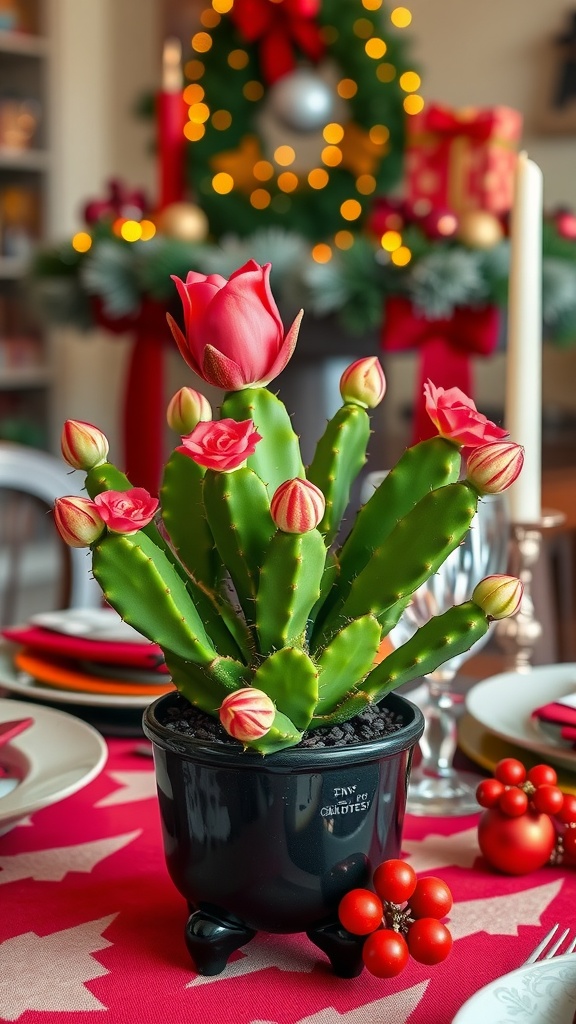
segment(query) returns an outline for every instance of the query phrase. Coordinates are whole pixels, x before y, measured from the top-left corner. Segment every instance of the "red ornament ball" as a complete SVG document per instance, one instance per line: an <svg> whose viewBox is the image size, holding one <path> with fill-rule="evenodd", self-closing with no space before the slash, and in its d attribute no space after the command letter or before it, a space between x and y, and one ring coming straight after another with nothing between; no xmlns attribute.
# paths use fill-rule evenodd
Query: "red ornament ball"
<svg viewBox="0 0 576 1024"><path fill-rule="evenodd" d="M527 776L527 780L537 787L544 785L556 786L558 780L556 771L551 766L544 764L539 764L529 769Z"/></svg>
<svg viewBox="0 0 576 1024"><path fill-rule="evenodd" d="M364 964L370 973L379 978L391 978L400 974L408 962L409 954L408 946L402 935L391 929L381 929L370 934L363 945L362 956Z"/></svg>
<svg viewBox="0 0 576 1024"><path fill-rule="evenodd" d="M355 935L366 935L378 928L381 923L383 915L383 906L377 895L367 889L352 889L342 897L338 909L338 914L340 922L346 930Z"/></svg>
<svg viewBox="0 0 576 1024"><path fill-rule="evenodd" d="M410 927L407 936L408 949L413 958L419 962L428 965L434 965L443 961L449 955L453 942L452 937L447 927L435 918L431 917L417 919Z"/></svg>
<svg viewBox="0 0 576 1024"><path fill-rule="evenodd" d="M514 758L504 758L497 763L494 772L495 777L506 786L517 786L526 780L526 770L522 762Z"/></svg>
<svg viewBox="0 0 576 1024"><path fill-rule="evenodd" d="M576 215L570 212L562 212L557 215L555 219L558 232L562 237L567 239L576 240Z"/></svg>
<svg viewBox="0 0 576 1024"><path fill-rule="evenodd" d="M439 208L440 209L432 209L421 221L421 227L427 237L434 240L438 240L455 236L459 226L459 221L457 215L451 210Z"/></svg>
<svg viewBox="0 0 576 1024"><path fill-rule="evenodd" d="M511 818L496 807L484 811L480 819L478 830L478 841L482 853L492 866L506 874L521 875L537 870L548 862L556 844L556 831L551 819L547 814L539 813L531 808L519 816Z"/></svg>
<svg viewBox="0 0 576 1024"><path fill-rule="evenodd" d="M410 909L414 918L442 918L449 914L453 904L453 899L451 891L447 884L441 879L434 876L425 876L418 881L410 900Z"/></svg>
<svg viewBox="0 0 576 1024"><path fill-rule="evenodd" d="M417 886L417 875L411 865L402 859L392 859L382 862L374 873L373 881L376 891L382 900L398 904L402 904L411 898Z"/></svg>
<svg viewBox="0 0 576 1024"><path fill-rule="evenodd" d="M559 821L567 825L574 823L576 824L576 796L569 794L564 794L564 798L562 807L557 816Z"/></svg>
<svg viewBox="0 0 576 1024"><path fill-rule="evenodd" d="M512 786L504 789L498 800L498 808L506 815L512 817L517 817L525 813L528 807L528 796L523 790L516 786Z"/></svg>
<svg viewBox="0 0 576 1024"><path fill-rule="evenodd" d="M497 805L501 795L504 791L504 785L498 779L485 779L477 785L476 794L476 798L479 804L486 809Z"/></svg>

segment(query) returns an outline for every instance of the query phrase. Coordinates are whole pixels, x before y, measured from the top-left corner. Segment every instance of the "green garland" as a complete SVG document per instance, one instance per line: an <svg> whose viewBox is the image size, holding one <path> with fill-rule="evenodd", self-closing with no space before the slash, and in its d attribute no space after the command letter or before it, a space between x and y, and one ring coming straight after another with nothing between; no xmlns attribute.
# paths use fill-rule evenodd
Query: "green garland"
<svg viewBox="0 0 576 1024"><path fill-rule="evenodd" d="M414 225L403 235L414 256L406 268L396 267L368 236L358 236L350 249L337 253L329 263L320 264L311 259L309 243L301 235L278 228L265 229L245 238L226 237L219 243L188 243L158 235L149 241L128 243L114 235L109 226L100 223L95 230L91 249L85 255L75 252L70 242L38 254L31 268L29 282L44 318L53 323L73 323L84 329L94 323L90 301L97 297L112 320L136 315L144 298L151 298L166 306L177 305L171 274L184 278L191 267L202 273L219 273L226 277L249 259L272 263L272 285L281 307L287 314L302 306L314 317L335 316L344 331L359 335L358 348L360 352L362 335L379 327L383 323L385 300L390 296L406 296L427 319L450 317L456 307L492 304L505 307L508 287L509 244L506 240L489 249L474 249L457 242L430 240ZM543 233L543 316L545 337L561 347L576 343L576 242L560 236L553 221L546 221Z"/></svg>
<svg viewBox="0 0 576 1024"><path fill-rule="evenodd" d="M361 194L356 187L357 175L344 166L329 168L329 185L320 189L311 188L305 176L300 176L297 190L287 195L279 189L276 177L264 183L272 202L264 209L254 209L247 192L235 187L227 195L214 192L212 181L223 153L239 153L246 140L255 140L264 160L272 158L260 129L259 120L269 95L269 88L261 77L258 43L250 43L242 38L230 16L222 16L218 25L208 31L213 43L207 53L194 54L193 65L202 69L193 76L204 91L204 101L210 112L225 111L232 117L226 130L215 128L212 117L205 121L203 136L189 145L187 151L188 177L197 200L208 216L212 237L219 238L229 230L231 223L237 235L244 236L274 225L289 225L295 232L316 241L351 226L340 214L341 203L348 199L358 200L364 214L372 200L372 195ZM390 134L383 155L374 160L375 192L386 193L397 183L402 173L405 134L403 101L407 95L398 82L402 73L407 68L403 42L398 33L386 31L386 53L384 59L392 77L390 81L380 81L377 71L382 62L366 56L364 41L354 29L360 19L371 26L371 34L383 39L385 8L370 13L359 0L322 0L317 20L326 42L326 60L336 67L340 78L349 78L357 84L357 93L345 102L354 125L366 133L376 125L384 125ZM230 68L228 54L238 50L245 52L248 61L243 68ZM244 91L249 83L261 86L261 96L255 100L246 99Z"/></svg>

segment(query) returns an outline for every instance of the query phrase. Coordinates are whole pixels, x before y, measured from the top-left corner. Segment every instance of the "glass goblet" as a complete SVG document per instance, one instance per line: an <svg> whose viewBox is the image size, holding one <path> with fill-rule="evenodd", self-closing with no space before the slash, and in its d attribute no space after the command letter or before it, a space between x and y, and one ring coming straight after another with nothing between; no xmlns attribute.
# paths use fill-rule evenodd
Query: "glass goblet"
<svg viewBox="0 0 576 1024"><path fill-rule="evenodd" d="M457 744L457 724L456 705L460 702L453 691L453 680L462 663L481 648L489 638L489 632L467 651L447 661L439 668L425 677L427 695L422 708L425 720L425 730L420 742L422 762L411 770L406 811L418 815L464 815L479 811L474 791L482 776L456 770L452 764ZM483 496L466 537L432 576L413 595L411 603L390 635L395 646L405 642L416 630L433 616L469 599L476 584L486 576L504 572L507 566L508 520L505 494Z"/></svg>

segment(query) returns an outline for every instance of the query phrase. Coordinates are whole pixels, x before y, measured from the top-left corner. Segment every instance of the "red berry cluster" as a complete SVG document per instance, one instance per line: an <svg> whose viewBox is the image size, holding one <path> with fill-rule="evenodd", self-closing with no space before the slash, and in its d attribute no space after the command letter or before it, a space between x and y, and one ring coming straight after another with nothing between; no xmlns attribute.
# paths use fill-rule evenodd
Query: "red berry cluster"
<svg viewBox="0 0 576 1024"><path fill-rule="evenodd" d="M452 946L452 937L448 929L440 920L449 913L453 902L451 891L442 879L431 876L418 879L414 870L407 862L399 859L384 861L376 870L373 877L375 892L360 888L349 891L341 900L338 912L340 922L347 931L357 936L366 936L362 951L364 965L375 977L390 978L400 973L407 964L410 955L419 962L429 965L440 963L448 956Z"/></svg>
<svg viewBox="0 0 576 1024"><path fill-rule="evenodd" d="M496 765L493 779L485 779L477 786L476 797L481 807L488 809L497 809L506 817L517 818L531 811L546 815L553 821L558 833L557 845L552 858L556 863L564 858L576 861L576 796L563 793L559 787L556 771L549 765L539 764L527 770L521 762L514 758L504 758Z"/></svg>

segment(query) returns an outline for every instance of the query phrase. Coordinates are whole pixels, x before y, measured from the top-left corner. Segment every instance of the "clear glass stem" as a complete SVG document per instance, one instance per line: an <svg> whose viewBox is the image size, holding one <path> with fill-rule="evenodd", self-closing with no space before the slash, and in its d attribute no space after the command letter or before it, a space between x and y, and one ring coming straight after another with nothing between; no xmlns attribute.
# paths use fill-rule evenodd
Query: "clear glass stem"
<svg viewBox="0 0 576 1024"><path fill-rule="evenodd" d="M422 759L419 765L412 769L408 788L407 811L415 815L445 816L464 815L478 813L480 809L474 792L482 776L455 770L453 761L457 746L457 714L455 706L458 702L451 689L455 671L445 666L426 679L428 691L426 700L422 707L424 713L425 727L420 743Z"/></svg>
<svg viewBox="0 0 576 1024"><path fill-rule="evenodd" d="M457 745L457 726L454 711L454 699L448 687L454 676L454 672L437 672L434 678L427 679L428 689L427 702L425 708L425 727L420 743L422 758L420 769L424 774L433 777L445 778L455 776L453 761Z"/></svg>

